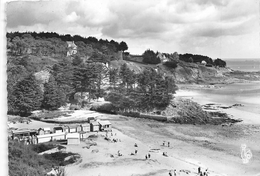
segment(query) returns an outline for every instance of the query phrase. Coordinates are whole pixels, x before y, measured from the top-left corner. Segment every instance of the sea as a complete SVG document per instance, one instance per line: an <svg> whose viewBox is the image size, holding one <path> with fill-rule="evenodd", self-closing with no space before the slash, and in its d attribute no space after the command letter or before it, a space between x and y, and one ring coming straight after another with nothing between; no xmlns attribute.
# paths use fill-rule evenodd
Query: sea
<svg viewBox="0 0 260 176"><path fill-rule="evenodd" d="M260 71L260 58L258 59L222 59L226 61L227 65L227 67L229 67L234 70L244 71L249 72L253 72Z"/></svg>

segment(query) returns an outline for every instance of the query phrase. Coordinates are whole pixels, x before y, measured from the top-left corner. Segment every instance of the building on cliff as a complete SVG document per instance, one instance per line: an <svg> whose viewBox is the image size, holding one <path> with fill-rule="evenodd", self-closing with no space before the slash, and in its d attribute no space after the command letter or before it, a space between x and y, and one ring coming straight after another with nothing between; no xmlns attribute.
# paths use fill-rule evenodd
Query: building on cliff
<svg viewBox="0 0 260 176"><path fill-rule="evenodd" d="M157 56L163 64L163 62L167 62L169 59L162 53L158 53Z"/></svg>
<svg viewBox="0 0 260 176"><path fill-rule="evenodd" d="M68 56L69 56L73 55L77 53L77 45L73 42L75 41L67 41L68 48L67 55Z"/></svg>

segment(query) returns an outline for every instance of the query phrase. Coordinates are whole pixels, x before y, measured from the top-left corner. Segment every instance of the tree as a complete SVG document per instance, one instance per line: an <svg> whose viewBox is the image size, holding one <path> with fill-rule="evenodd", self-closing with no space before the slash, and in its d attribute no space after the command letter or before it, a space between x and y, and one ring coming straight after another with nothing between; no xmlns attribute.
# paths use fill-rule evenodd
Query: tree
<svg viewBox="0 0 260 176"><path fill-rule="evenodd" d="M155 52L149 49L147 50L142 54L143 58L143 62L149 64L159 64L161 62L160 59L161 58L158 58Z"/></svg>
<svg viewBox="0 0 260 176"><path fill-rule="evenodd" d="M73 59L72 61L73 65L79 65L83 62L83 58L82 60L81 57L78 55L76 55Z"/></svg>
<svg viewBox="0 0 260 176"><path fill-rule="evenodd" d="M127 44L123 41L121 42L120 42L119 46L119 50L123 51L123 52L127 50L128 50L128 48Z"/></svg>
<svg viewBox="0 0 260 176"><path fill-rule="evenodd" d="M214 65L217 66L222 67L226 67L226 62L218 58L215 60L214 61Z"/></svg>
<svg viewBox="0 0 260 176"><path fill-rule="evenodd" d="M53 76L50 76L50 77L47 83L45 83L44 88L44 97L42 103L42 108L49 110L55 110L62 106L65 102L65 98L64 94L60 91L56 81L55 80Z"/></svg>
<svg viewBox="0 0 260 176"><path fill-rule="evenodd" d="M54 65L52 69L53 70L52 74L59 87L60 90L65 94L68 99L74 92L75 91L73 86L74 78L74 72L73 65L68 61L64 59L63 61Z"/></svg>
<svg viewBox="0 0 260 176"><path fill-rule="evenodd" d="M16 85L14 89L13 94L10 100L10 104L13 108L14 113L18 113L20 115L27 115L31 113L31 111L39 109L41 107L41 103L43 98L43 94L40 89L40 87L37 83L36 79L35 79L34 75L29 75L29 76L18 83Z"/></svg>
<svg viewBox="0 0 260 176"><path fill-rule="evenodd" d="M109 72L109 82L111 87L113 84L113 88L115 88L115 86L118 80L118 75L119 77L118 73L118 69L110 69Z"/></svg>
<svg viewBox="0 0 260 176"><path fill-rule="evenodd" d="M122 82L121 84L125 89L125 86L127 91L128 91L130 86L132 88L133 83L134 85L134 72L128 68L127 64L125 62L120 68L120 70L119 75Z"/></svg>
<svg viewBox="0 0 260 176"><path fill-rule="evenodd" d="M172 60L171 61L167 61L162 64L166 66L169 68L177 68L177 66L178 66L176 61Z"/></svg>

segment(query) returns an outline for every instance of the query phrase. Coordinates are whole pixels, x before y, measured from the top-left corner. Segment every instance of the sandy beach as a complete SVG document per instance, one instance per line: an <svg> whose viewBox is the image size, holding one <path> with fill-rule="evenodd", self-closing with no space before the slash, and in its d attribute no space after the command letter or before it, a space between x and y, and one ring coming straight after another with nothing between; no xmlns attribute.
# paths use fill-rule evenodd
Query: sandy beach
<svg viewBox="0 0 260 176"><path fill-rule="evenodd" d="M244 120L241 122L237 123L232 126L210 125L185 125L159 122L151 120L134 118L115 115L108 115L99 113L95 113L96 117L100 119L108 119L112 122L113 132L108 134L109 139L117 139L121 142L113 142L105 140L106 132L92 133L88 135L96 135L96 137L82 141L80 145L72 145L66 146L66 151L81 154L81 159L79 162L66 167L66 172L68 176L123 176L168 176L170 170L176 170L177 176L197 175L197 170L200 166L204 172L207 168L210 176L256 176L260 174L260 114L259 109L260 105L258 100L260 84L256 83L243 84L239 85L222 85L217 88L215 87L203 88L199 85L181 85L175 96L190 99L202 105L210 103L222 106L229 106L235 104L240 104L244 105L219 110L228 114L233 118ZM244 143L251 152L252 156L247 163L243 163L241 156L241 147ZM44 125L55 125L42 122L33 121L30 125L23 124L22 128ZM93 115L93 112L83 111L82 110L75 113L80 119L87 117L87 114ZM87 149L86 146L93 142L98 144ZM21 124L12 124L12 127L17 127L21 128ZM151 158L146 159L145 156L151 154ZM167 157L163 156L163 152L167 152ZM137 154L131 155L136 150L138 150ZM117 155L119 150L122 156ZM162 145L165 140L165 146ZM168 147L168 141L171 146ZM136 143L138 147L133 146Z"/></svg>

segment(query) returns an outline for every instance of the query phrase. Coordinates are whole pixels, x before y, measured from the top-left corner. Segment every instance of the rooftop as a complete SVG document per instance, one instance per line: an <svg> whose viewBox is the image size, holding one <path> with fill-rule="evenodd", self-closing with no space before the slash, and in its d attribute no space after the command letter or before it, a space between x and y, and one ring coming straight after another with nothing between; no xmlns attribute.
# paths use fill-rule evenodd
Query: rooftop
<svg viewBox="0 0 260 176"><path fill-rule="evenodd" d="M104 125L110 125L112 124L108 121L99 121L99 124L103 126Z"/></svg>

